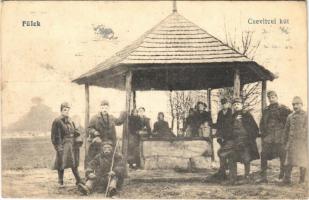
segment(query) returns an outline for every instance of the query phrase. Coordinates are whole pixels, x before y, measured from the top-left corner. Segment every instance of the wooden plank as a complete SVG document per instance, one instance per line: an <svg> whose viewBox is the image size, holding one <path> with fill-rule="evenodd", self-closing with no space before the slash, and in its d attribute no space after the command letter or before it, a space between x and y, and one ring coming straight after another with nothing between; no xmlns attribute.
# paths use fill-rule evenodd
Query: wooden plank
<svg viewBox="0 0 309 200"><path fill-rule="evenodd" d="M90 111L89 113L90 108L89 99L89 84L87 84L89 83L85 84L85 120L84 124L85 128L84 147L85 147L85 160L84 167L86 170L86 163L87 159L88 149L89 148L87 144L88 133L87 130L89 123Z"/></svg>
<svg viewBox="0 0 309 200"><path fill-rule="evenodd" d="M208 88L207 93L207 101L209 109L210 115L211 115L212 108L211 105L211 88ZM211 160L214 161L214 147L212 133L212 128L210 128L210 134L211 138L210 136L211 142L211 149L212 151Z"/></svg>
<svg viewBox="0 0 309 200"><path fill-rule="evenodd" d="M266 99L267 93L266 95L267 85L267 81L262 81L262 92L261 97L262 95L261 99L261 103L262 109L263 111L267 105Z"/></svg>
<svg viewBox="0 0 309 200"><path fill-rule="evenodd" d="M239 69L237 68L235 68L234 73L234 83L233 98L239 98L240 96L240 76Z"/></svg>
<svg viewBox="0 0 309 200"><path fill-rule="evenodd" d="M123 155L126 172L125 174L127 175L127 167L128 149L128 139L129 127L128 120L129 122L130 109L130 105L132 89L132 72L130 71L128 71L125 78L126 97L126 118L123 129L122 146Z"/></svg>

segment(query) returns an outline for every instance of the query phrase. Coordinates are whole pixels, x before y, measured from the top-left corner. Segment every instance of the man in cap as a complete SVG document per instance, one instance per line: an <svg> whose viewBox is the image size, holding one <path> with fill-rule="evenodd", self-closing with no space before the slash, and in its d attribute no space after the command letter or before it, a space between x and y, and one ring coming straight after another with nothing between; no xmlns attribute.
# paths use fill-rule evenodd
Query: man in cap
<svg viewBox="0 0 309 200"><path fill-rule="evenodd" d="M227 159L220 153L224 151L227 141L231 139L232 123L232 109L230 108L230 104L226 98L222 98L221 101L222 108L218 113L216 126L217 132L215 136L217 137L217 141L220 145L221 147L218 151L218 155L220 159L220 166L219 170L215 175L214 173L213 178L223 179L227 178L226 174L227 166Z"/></svg>
<svg viewBox="0 0 309 200"><path fill-rule="evenodd" d="M64 173L64 169L71 168L76 180L76 184L82 182L78 171L79 161L79 149L82 144L81 142L76 142L76 138L80 136L80 131L77 130L74 123L69 116L70 106L68 102L63 102L60 107L61 115L54 120L52 124L51 133L51 140L54 147L56 151L56 159L53 168L54 169L58 170L58 182L61 187L64 185L63 179Z"/></svg>
<svg viewBox="0 0 309 200"><path fill-rule="evenodd" d="M103 100L100 105L100 112L91 118L88 128L88 140L90 143L86 161L86 163L94 158L96 154L100 152L101 145L100 144L102 141L111 140L115 146L116 138L116 131L115 126L118 126L123 124L125 120L126 116L127 115L123 112L119 118L115 118L113 115L109 114L109 102L105 100Z"/></svg>
<svg viewBox="0 0 309 200"><path fill-rule="evenodd" d="M262 112L262 117L260 123L260 129L262 140L261 165L261 179L256 182L263 183L267 183L267 164L268 160L271 160L279 157L280 161L280 168L279 179L283 179L284 169L284 164L286 153L284 146L285 141L284 140L284 128L288 115L292 112L289 108L284 105L278 103L278 97L275 91L268 91L267 96L268 96L269 104Z"/></svg>
<svg viewBox="0 0 309 200"><path fill-rule="evenodd" d="M242 100L239 98L235 98L233 102L234 112L232 116L232 134L230 142L232 142L227 146L231 147L227 154L228 158L229 172L229 184L235 184L237 180L237 162L243 163L245 167L245 181L248 182L250 173L250 161L256 160L260 158L257 146L256 139L259 134L259 130L257 125L253 117L249 112L244 110Z"/></svg>
<svg viewBox="0 0 309 200"><path fill-rule="evenodd" d="M113 142L108 140L101 143L102 147L102 151L96 155L94 159L90 161L86 169L86 177L87 179L85 184L79 184L78 189L83 195L88 195L94 191L102 192L106 192L107 188L109 196L114 196L117 192L117 191L121 186L123 182L125 171L124 165L123 161L122 156L116 153L114 154ZM113 166L111 170L111 168L113 162Z"/></svg>
<svg viewBox="0 0 309 200"><path fill-rule="evenodd" d="M282 184L291 184L291 173L293 167L300 167L300 176L299 183L304 183L305 180L306 170L308 166L308 146L307 141L308 143L307 129L308 123L307 113L302 109L303 103L300 97L297 96L293 98L292 104L294 112L289 115L286 123L285 128L286 142L285 147L287 151L286 161L286 165L284 178Z"/></svg>

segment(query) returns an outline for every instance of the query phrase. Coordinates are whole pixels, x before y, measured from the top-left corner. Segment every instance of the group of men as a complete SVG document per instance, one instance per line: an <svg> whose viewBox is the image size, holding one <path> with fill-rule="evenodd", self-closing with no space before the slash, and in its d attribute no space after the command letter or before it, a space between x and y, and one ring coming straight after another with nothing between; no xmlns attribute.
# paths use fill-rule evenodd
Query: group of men
<svg viewBox="0 0 309 200"><path fill-rule="evenodd" d="M242 100L238 98L233 99L232 108L226 98L221 100L223 109L218 114L217 123L213 124L209 112L205 111L206 105L200 102L197 105L197 111L186 120L187 124L193 125L190 131L194 134L198 131L197 127L205 122L210 126L217 129L216 138L221 147L218 152L220 160L220 170L212 176L221 179L228 179L228 184L237 184L237 162L243 163L245 167L245 180L250 182L250 162L261 158L261 177L258 182L267 183L267 161L280 157L280 171L279 178L283 179L282 184L291 184L291 169L296 166L300 167L300 183L305 181L306 168L308 164L307 143L307 113L302 109L303 103L300 97L294 97L292 103L294 111L293 112L287 107L278 103L278 95L273 91L269 91L267 94L270 104L263 110L259 128L250 112L244 110ZM80 132L69 116L70 104L62 103L60 107L61 115L52 123L51 139L56 151L56 157L54 169L58 170L58 184L63 187L64 169L71 168L76 180L79 191L83 194L88 195L94 191L100 191L113 196L122 185L125 173L125 164L121 156L116 151L117 142L115 126L123 124L127 117L127 113L122 113L119 118L113 117L109 112L109 102L104 100L100 105L100 112L91 118L87 131L89 135L88 139L89 147L85 162L86 166L85 181L80 177L78 170L79 160L79 149L83 143ZM131 168L134 164L139 168L139 135L155 135L161 132L168 133L170 130L162 112L158 114L158 120L155 124L153 132L151 130L149 120L144 114L146 108L142 107L136 110L134 109L129 117L129 154L134 156L128 159ZM260 157L256 141L257 137L262 137L262 151ZM229 170L229 176L225 173Z"/></svg>
<svg viewBox="0 0 309 200"><path fill-rule="evenodd" d="M80 131L69 116L70 106L67 102L61 104L60 108L61 116L55 119L52 126L51 139L56 151L56 158L54 168L58 170L58 182L61 187L64 184L63 179L64 169L71 168L76 179L76 183L79 191L83 194L88 195L94 191L106 191L109 196L116 194L116 189L121 187L123 181L125 169L125 164L121 156L116 151L117 143L115 126L122 125L125 121L127 115L124 111L118 119L109 113L109 101L103 100L100 104L100 112L92 117L87 128L88 137L87 141L88 145L87 155L85 159L86 171L85 175L86 183L82 180L78 172L79 158L79 149L82 145L82 141L80 137ZM153 132L150 126L150 119L145 116L145 108L141 107L138 109L133 109L132 113L129 117L129 153L128 162L131 168L136 169L140 167L139 148L140 136L144 135L149 137L169 135L171 132L162 112L158 113L158 120L154 125Z"/></svg>
<svg viewBox="0 0 309 200"><path fill-rule="evenodd" d="M278 97L275 91L270 91L267 93L269 105L263 110L259 128L251 114L243 109L243 105L241 99L237 98L232 101L232 109L227 99L221 99L222 109L218 114L216 127L217 131L217 140L221 147L218 152L220 160L220 166L219 170L213 177L221 180L228 179L228 184L237 184L237 162L243 163L245 171L245 182L250 182L250 162L254 160L261 159L261 177L254 183L267 183L267 167L268 161L276 158L280 158L280 169L279 178L284 185L291 183L291 176L292 168L296 166L300 168L300 177L299 182L303 183L305 180L306 169L308 165L307 130L307 113L302 109L303 103L300 97L297 96L292 99L293 112L287 107L278 103ZM259 153L256 141L257 137L261 137L262 147L261 156ZM229 176L226 175L226 170L229 170Z"/></svg>
<svg viewBox="0 0 309 200"><path fill-rule="evenodd" d="M64 183L63 179L64 169L71 168L76 180L76 184L80 192L85 195L88 195L94 191L106 192L106 196L112 196L116 194L117 188L121 188L125 173L125 166L121 155L116 152L117 143L115 126L123 124L126 117L125 113L122 113L120 117L116 118L109 114L109 102L104 100L100 105L100 112L91 118L87 131L89 135L87 143L91 144L88 149L88 154L85 161L86 167L85 175L86 181L81 178L78 171L79 161L79 149L82 145L82 141L80 137L80 132L69 116L70 105L66 102L61 104L60 109L61 113L60 117L56 118L53 123L51 133L51 139L56 151L56 156L54 169L58 170L58 182L61 187Z"/></svg>

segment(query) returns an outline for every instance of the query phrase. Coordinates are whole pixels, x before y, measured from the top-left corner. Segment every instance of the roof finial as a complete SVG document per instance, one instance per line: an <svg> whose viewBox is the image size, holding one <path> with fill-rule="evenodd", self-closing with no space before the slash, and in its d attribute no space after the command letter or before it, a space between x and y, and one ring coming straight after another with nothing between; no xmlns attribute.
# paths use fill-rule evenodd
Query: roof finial
<svg viewBox="0 0 309 200"><path fill-rule="evenodd" d="M173 0L173 12L177 12L177 7L176 0Z"/></svg>

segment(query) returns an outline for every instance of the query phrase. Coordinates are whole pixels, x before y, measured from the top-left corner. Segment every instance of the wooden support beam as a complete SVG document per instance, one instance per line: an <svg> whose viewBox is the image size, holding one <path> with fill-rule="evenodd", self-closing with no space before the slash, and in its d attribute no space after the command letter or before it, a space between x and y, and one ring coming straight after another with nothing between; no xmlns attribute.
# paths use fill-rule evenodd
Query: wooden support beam
<svg viewBox="0 0 309 200"><path fill-rule="evenodd" d="M128 71L125 78L126 97L126 118L123 129L122 144L122 150L124 161L126 171L125 173L127 176L127 167L128 149L128 139L129 129L129 125L128 121L129 121L130 110L130 106L132 90L132 72L130 71Z"/></svg>
<svg viewBox="0 0 309 200"><path fill-rule="evenodd" d="M233 92L234 90L233 94L233 98L239 98L240 96L240 73L238 68L236 68L234 72L234 85Z"/></svg>
<svg viewBox="0 0 309 200"><path fill-rule="evenodd" d="M136 109L136 92L134 89L132 93L133 103L133 107L131 108Z"/></svg>
<svg viewBox="0 0 309 200"><path fill-rule="evenodd" d="M267 105L266 99L267 93L266 95L267 90L266 92L267 88L267 81L262 81L262 87L261 102L262 110L264 110Z"/></svg>
<svg viewBox="0 0 309 200"><path fill-rule="evenodd" d="M211 110L212 107L211 106L211 89L210 87L207 91L207 102L210 114L211 117L212 108ZM213 135L212 131L212 127L210 130L211 147L212 152L211 159L212 161L216 160L214 158L214 147L212 133Z"/></svg>
<svg viewBox="0 0 309 200"><path fill-rule="evenodd" d="M88 150L89 147L87 143L88 134L87 130L89 123L90 112L89 109L90 111L89 96L89 84L85 84L85 119L84 123L85 133L84 140L85 154L84 167L86 170L86 166Z"/></svg>

